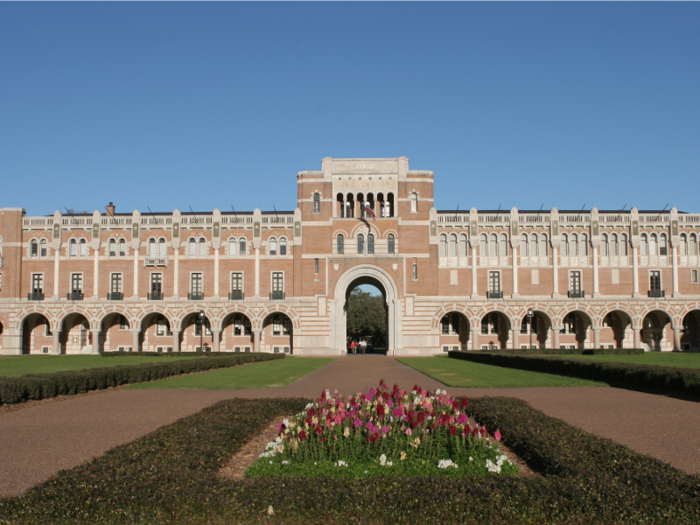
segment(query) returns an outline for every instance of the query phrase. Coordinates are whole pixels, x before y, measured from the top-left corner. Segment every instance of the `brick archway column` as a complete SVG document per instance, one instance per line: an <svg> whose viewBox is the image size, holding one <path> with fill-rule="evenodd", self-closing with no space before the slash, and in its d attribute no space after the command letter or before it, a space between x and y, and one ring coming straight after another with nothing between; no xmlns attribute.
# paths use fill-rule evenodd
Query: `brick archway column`
<svg viewBox="0 0 700 525"><path fill-rule="evenodd" d="M674 351L680 351L681 349L681 328L679 327L672 327L674 335L673 337Z"/></svg>
<svg viewBox="0 0 700 525"><path fill-rule="evenodd" d="M132 352L138 352L140 347L139 342L140 329L132 329Z"/></svg>
<svg viewBox="0 0 700 525"><path fill-rule="evenodd" d="M179 330L173 329L172 332L172 344L173 352L180 352L180 337L181 331Z"/></svg>
<svg viewBox="0 0 700 525"><path fill-rule="evenodd" d="M593 332L593 341L594 349L599 349L600 347L600 327L591 327L591 328Z"/></svg>
<svg viewBox="0 0 700 525"><path fill-rule="evenodd" d="M213 330L212 328L212 336L213 352L219 352L220 350L220 342L221 330Z"/></svg>
<svg viewBox="0 0 700 525"><path fill-rule="evenodd" d="M480 329L471 328L470 332L472 344L472 350L478 350L479 348L479 339Z"/></svg>
<svg viewBox="0 0 700 525"><path fill-rule="evenodd" d="M518 327L513 327L512 329L511 327L512 335L512 343L513 349L518 349L520 345L519 342L519 338L520 328Z"/></svg>
<svg viewBox="0 0 700 525"><path fill-rule="evenodd" d="M261 340L261 334L262 330L260 329L256 329L258 330L253 330L253 352L260 352Z"/></svg>
<svg viewBox="0 0 700 525"><path fill-rule="evenodd" d="M641 348L641 329L633 327L632 326L633 336L633 344L632 348Z"/></svg>
<svg viewBox="0 0 700 525"><path fill-rule="evenodd" d="M91 329L90 331L92 335L92 354L100 354L101 352L100 347L100 343L101 329Z"/></svg>
<svg viewBox="0 0 700 525"><path fill-rule="evenodd" d="M559 336L560 334L559 329L552 327L552 333L553 331L552 338L552 348L554 349L558 349L560 345Z"/></svg>
<svg viewBox="0 0 700 525"><path fill-rule="evenodd" d="M56 329L52 331L52 353L55 354L60 354L60 337L61 331L60 329ZM30 347L30 351L31 353L31 349Z"/></svg>

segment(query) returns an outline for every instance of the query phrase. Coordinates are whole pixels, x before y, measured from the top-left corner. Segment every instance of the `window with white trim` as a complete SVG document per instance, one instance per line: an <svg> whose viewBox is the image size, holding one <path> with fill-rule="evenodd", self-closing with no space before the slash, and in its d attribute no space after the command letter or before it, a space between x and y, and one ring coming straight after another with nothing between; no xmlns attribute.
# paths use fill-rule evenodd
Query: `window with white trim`
<svg viewBox="0 0 700 525"><path fill-rule="evenodd" d="M47 244L48 244L46 239L42 238L39 243L40 247L40 254L38 254L42 257L46 257L47 255Z"/></svg>
<svg viewBox="0 0 700 525"><path fill-rule="evenodd" d="M43 293L43 274L39 273L34 273L36 274L32 274L32 293L37 294Z"/></svg>
<svg viewBox="0 0 700 525"><path fill-rule="evenodd" d="M269 255L273 256L277 255L277 241L275 237L271 237L268 242L269 251Z"/></svg>
<svg viewBox="0 0 700 525"><path fill-rule="evenodd" d="M77 257L78 252L77 247L77 242L75 238L71 238L69 242L69 256L72 257Z"/></svg>
<svg viewBox="0 0 700 525"><path fill-rule="evenodd" d="M158 256L161 257L165 257L167 252L166 238L161 238L159 239L158 248Z"/></svg>
<svg viewBox="0 0 700 525"><path fill-rule="evenodd" d="M691 269L691 283L696 284L698 283L698 271L697 269L693 269L692 271Z"/></svg>
<svg viewBox="0 0 700 525"><path fill-rule="evenodd" d="M387 238L387 253L390 254L394 254L395 252L395 238L393 234L389 234Z"/></svg>
<svg viewBox="0 0 700 525"><path fill-rule="evenodd" d="M442 258L447 256L447 238L446 234L442 234L440 235L439 248L439 254Z"/></svg>
<svg viewBox="0 0 700 525"><path fill-rule="evenodd" d="M360 233L357 238L357 253L359 254L363 254L364 252L364 236Z"/></svg>
<svg viewBox="0 0 700 525"><path fill-rule="evenodd" d="M120 238L118 243L119 249L119 256L125 256L126 252L126 241L124 238Z"/></svg>
<svg viewBox="0 0 700 525"><path fill-rule="evenodd" d="M410 197L411 201L411 213L415 213L417 212L418 196L416 192L412 192Z"/></svg>
<svg viewBox="0 0 700 525"><path fill-rule="evenodd" d="M148 257L155 258L157 253L157 248L156 241L154 238L150 238L148 244Z"/></svg>
<svg viewBox="0 0 700 525"><path fill-rule="evenodd" d="M489 255L488 244L488 239L486 234L481 234L480 239L480 253L479 255L483 257Z"/></svg>
<svg viewBox="0 0 700 525"><path fill-rule="evenodd" d="M459 256L462 257L467 257L468 255L468 242L467 235L465 234L461 234L459 244L460 244L459 249Z"/></svg>
<svg viewBox="0 0 700 525"><path fill-rule="evenodd" d="M337 237L337 253L340 254L344 254L344 237L342 234L338 234Z"/></svg>
<svg viewBox="0 0 700 525"><path fill-rule="evenodd" d="M111 273L110 278L110 293L123 293L122 280L122 273Z"/></svg>
<svg viewBox="0 0 700 525"><path fill-rule="evenodd" d="M188 256L192 257L196 256L196 240L193 238L189 238L188 243Z"/></svg>
<svg viewBox="0 0 700 525"><path fill-rule="evenodd" d="M71 293L82 293L83 289L83 277L82 273L71 273Z"/></svg>
<svg viewBox="0 0 700 525"><path fill-rule="evenodd" d="M453 233L453 234L450 235L449 242L449 254L452 258L457 256L457 235Z"/></svg>
<svg viewBox="0 0 700 525"><path fill-rule="evenodd" d="M246 238L241 238L239 242L239 255L244 257L247 253L246 244L247 246Z"/></svg>
<svg viewBox="0 0 700 525"><path fill-rule="evenodd" d="M568 256L568 237L566 233L562 234L560 240L561 252L561 256Z"/></svg>
<svg viewBox="0 0 700 525"><path fill-rule="evenodd" d="M374 254L374 235L372 234L368 234L367 239L367 253L370 254Z"/></svg>
<svg viewBox="0 0 700 525"><path fill-rule="evenodd" d="M38 243L36 239L32 239L30 242L30 257L38 257Z"/></svg>
<svg viewBox="0 0 700 525"><path fill-rule="evenodd" d="M199 255L201 256L205 256L207 255L207 251L206 240L203 236L199 240Z"/></svg>
<svg viewBox="0 0 700 525"><path fill-rule="evenodd" d="M235 238L231 237L228 242L228 255L231 256L236 256L237 248L237 241Z"/></svg>
<svg viewBox="0 0 700 525"><path fill-rule="evenodd" d="M272 272L272 284L273 292L284 292L284 281L283 272Z"/></svg>
<svg viewBox="0 0 700 525"><path fill-rule="evenodd" d="M108 244L108 254L111 258L112 257L116 256L117 251L116 246L116 241L114 238L110 238Z"/></svg>
<svg viewBox="0 0 700 525"><path fill-rule="evenodd" d="M85 257L87 252L86 247L87 249L86 243L86 239L82 238L81 237L79 244L79 253L81 257Z"/></svg>
<svg viewBox="0 0 700 525"><path fill-rule="evenodd" d="M231 277L231 291L243 291L243 272L232 272Z"/></svg>
<svg viewBox="0 0 700 525"><path fill-rule="evenodd" d="M281 256L287 255L287 241L285 237L281 237L279 243L279 252Z"/></svg>
<svg viewBox="0 0 700 525"><path fill-rule="evenodd" d="M320 213L320 196L318 192L315 192L313 196L313 213Z"/></svg>
<svg viewBox="0 0 700 525"><path fill-rule="evenodd" d="M647 236L644 232L641 236L640 241L640 255L643 256L647 256L648 254L648 238Z"/></svg>

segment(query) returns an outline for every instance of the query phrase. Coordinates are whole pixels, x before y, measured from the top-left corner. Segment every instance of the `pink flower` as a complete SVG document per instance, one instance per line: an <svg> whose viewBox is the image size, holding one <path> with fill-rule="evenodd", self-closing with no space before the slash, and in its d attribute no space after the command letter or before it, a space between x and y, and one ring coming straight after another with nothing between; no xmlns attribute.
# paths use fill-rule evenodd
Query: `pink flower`
<svg viewBox="0 0 700 525"><path fill-rule="evenodd" d="M497 430L494 435L494 439L497 441L500 441L502 436L499 430Z"/></svg>
<svg viewBox="0 0 700 525"><path fill-rule="evenodd" d="M467 414L461 414L458 416L457 423L460 424L467 424L468 422L468 417L465 415Z"/></svg>
<svg viewBox="0 0 700 525"><path fill-rule="evenodd" d="M411 428L407 428L405 432L408 436L412 436L412 430Z"/></svg>
<svg viewBox="0 0 700 525"><path fill-rule="evenodd" d="M387 434L389 433L389 427L385 425L381 428L382 433Z"/></svg>
<svg viewBox="0 0 700 525"><path fill-rule="evenodd" d="M362 422L359 418L354 420L353 425L356 427L360 427L362 426Z"/></svg>

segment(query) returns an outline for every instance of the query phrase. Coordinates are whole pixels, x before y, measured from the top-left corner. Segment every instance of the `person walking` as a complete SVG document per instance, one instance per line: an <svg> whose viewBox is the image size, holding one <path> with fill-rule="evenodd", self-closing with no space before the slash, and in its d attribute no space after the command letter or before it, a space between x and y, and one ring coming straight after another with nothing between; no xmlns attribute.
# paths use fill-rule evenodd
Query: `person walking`
<svg viewBox="0 0 700 525"><path fill-rule="evenodd" d="M361 353L364 354L366 353L367 343L365 339L364 338L360 341L360 345Z"/></svg>
<svg viewBox="0 0 700 525"><path fill-rule="evenodd" d="M351 351L354 354L356 354L356 344L354 340L353 339L350 345Z"/></svg>

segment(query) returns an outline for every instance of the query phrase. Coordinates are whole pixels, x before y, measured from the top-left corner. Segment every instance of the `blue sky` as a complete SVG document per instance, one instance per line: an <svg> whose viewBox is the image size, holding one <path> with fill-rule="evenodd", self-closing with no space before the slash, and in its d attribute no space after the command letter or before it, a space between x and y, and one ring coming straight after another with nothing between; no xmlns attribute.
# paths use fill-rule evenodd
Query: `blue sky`
<svg viewBox="0 0 700 525"><path fill-rule="evenodd" d="M24 207L29 215L52 214L56 209L99 210L114 200L118 212L145 211L197 210L292 210L296 203L296 172L319 169L322 157L410 157L412 169L434 170L436 208L539 209L621 208L660 209L667 204L699 213L700 153L700 3L0 3L0 206Z"/></svg>

